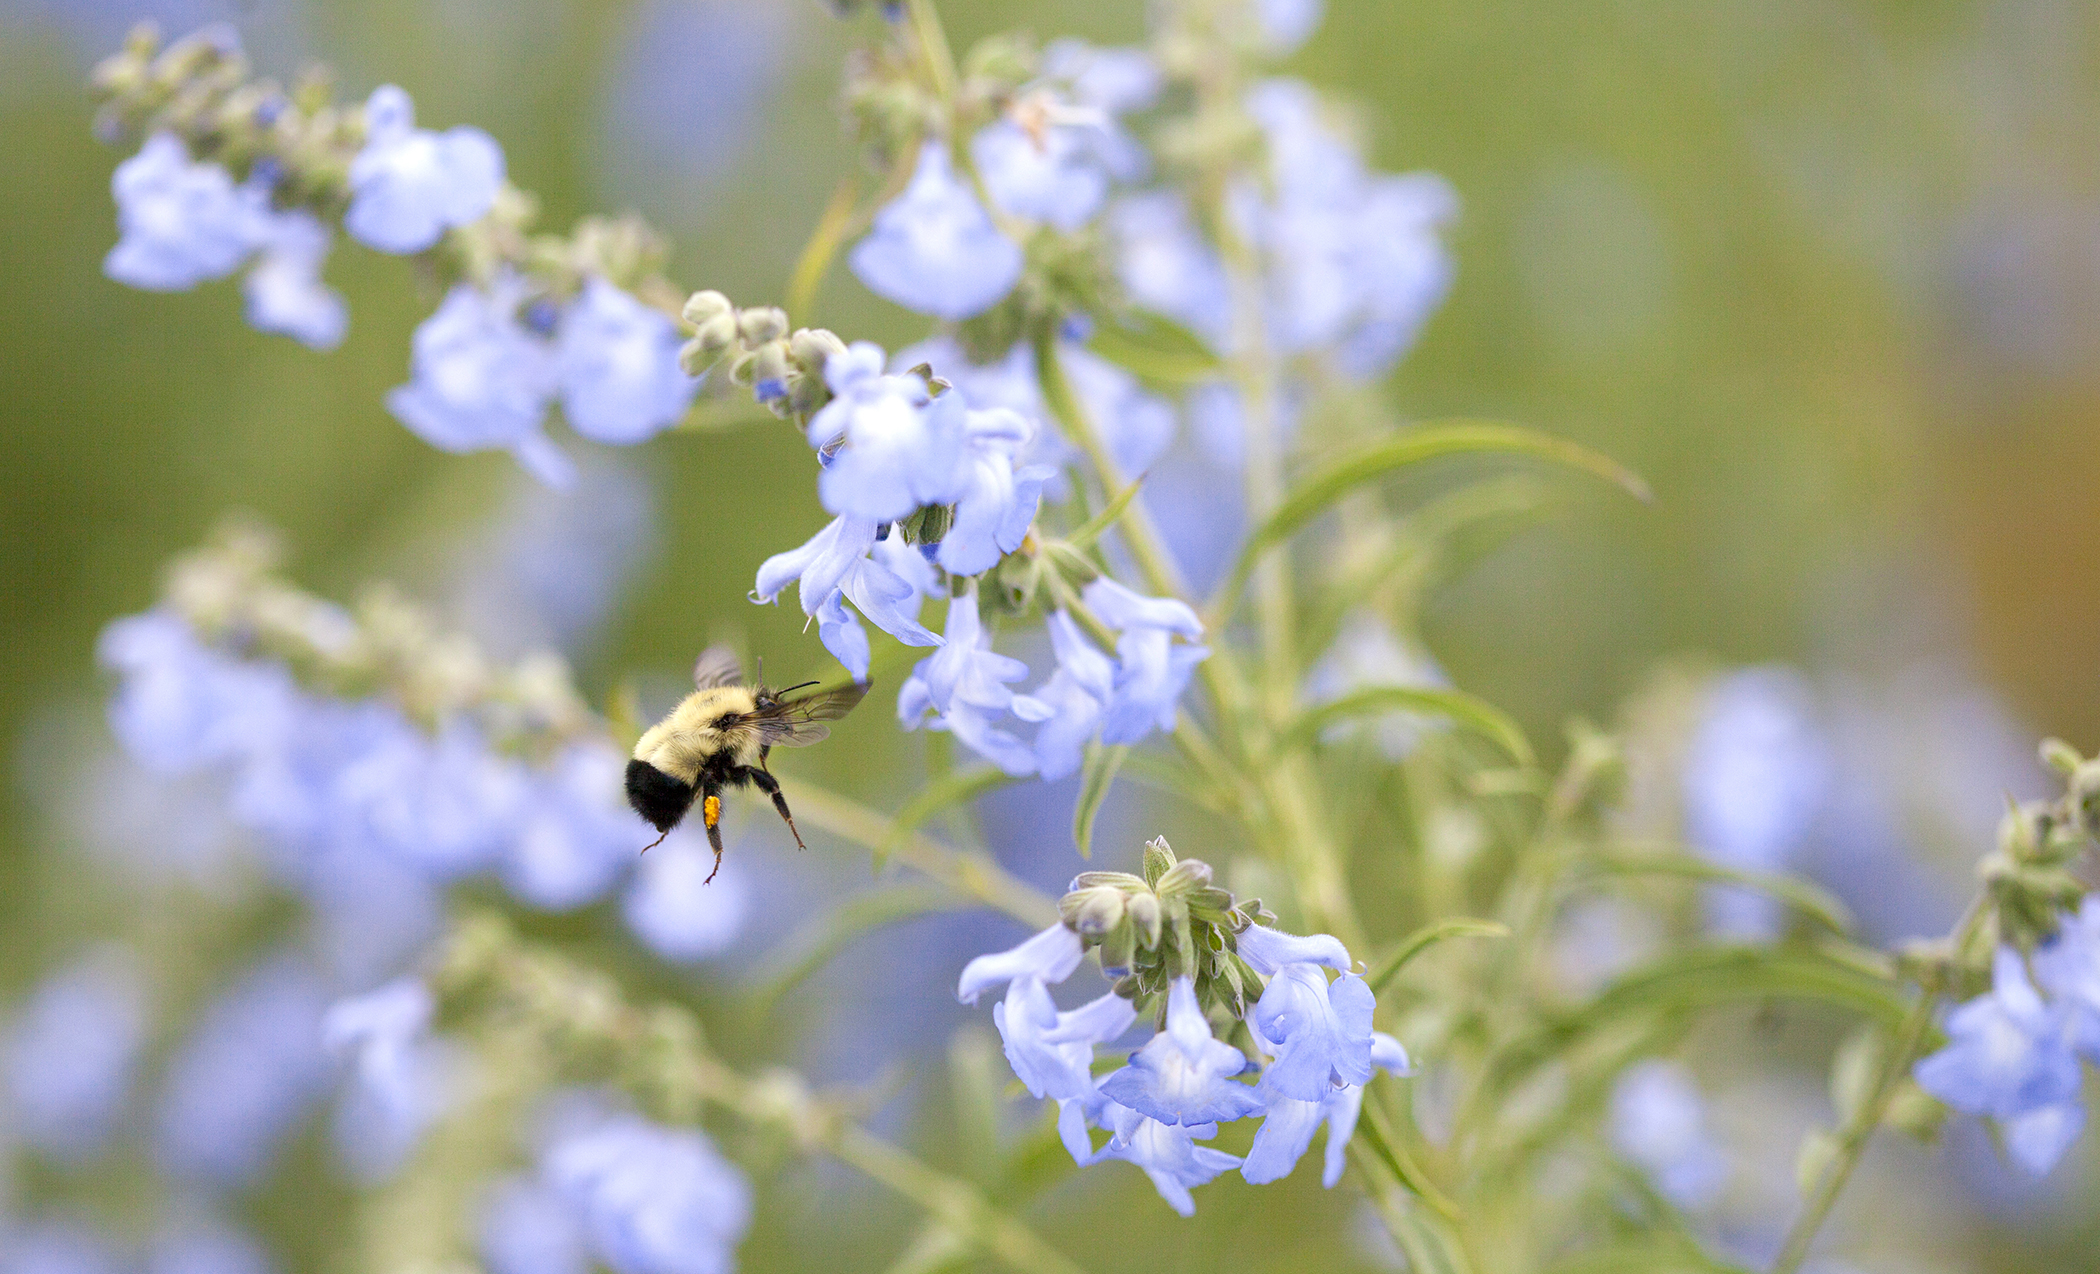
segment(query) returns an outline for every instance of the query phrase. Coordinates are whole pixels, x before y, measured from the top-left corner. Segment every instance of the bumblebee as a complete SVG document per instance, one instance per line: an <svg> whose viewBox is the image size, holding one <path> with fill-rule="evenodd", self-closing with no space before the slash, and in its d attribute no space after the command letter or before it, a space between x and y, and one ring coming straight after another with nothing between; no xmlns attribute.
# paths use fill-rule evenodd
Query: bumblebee
<svg viewBox="0 0 2100 1274"><path fill-rule="evenodd" d="M625 773L626 794L634 810L663 834L643 850L655 847L698 801L715 862L709 881L719 869L724 848L719 830L722 790L751 784L768 795L802 848L790 807L766 764L772 746L805 746L825 739L830 731L822 722L842 718L866 695L870 685L859 682L793 699L784 697L818 682L808 682L778 691L759 685L745 685L736 654L719 645L701 653L694 670L696 688L668 716L641 735Z"/></svg>

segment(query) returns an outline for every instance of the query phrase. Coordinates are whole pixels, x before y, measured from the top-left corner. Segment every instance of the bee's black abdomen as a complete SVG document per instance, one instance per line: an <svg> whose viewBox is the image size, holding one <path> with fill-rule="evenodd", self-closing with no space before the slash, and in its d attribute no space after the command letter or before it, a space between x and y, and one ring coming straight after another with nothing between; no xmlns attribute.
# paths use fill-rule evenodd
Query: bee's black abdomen
<svg viewBox="0 0 2100 1274"><path fill-rule="evenodd" d="M641 816L660 831L667 831L682 819L694 800L696 789L638 759L628 762L625 780L626 792L631 805Z"/></svg>

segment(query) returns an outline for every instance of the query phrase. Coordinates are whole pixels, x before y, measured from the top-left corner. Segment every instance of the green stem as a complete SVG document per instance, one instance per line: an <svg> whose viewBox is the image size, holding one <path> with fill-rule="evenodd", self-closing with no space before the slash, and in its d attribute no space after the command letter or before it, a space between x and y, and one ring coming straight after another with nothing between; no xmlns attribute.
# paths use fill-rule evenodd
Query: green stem
<svg viewBox="0 0 2100 1274"><path fill-rule="evenodd" d="M952 102L955 88L956 72L952 54L937 12L931 0L907 0L908 21L915 44L929 78L929 86L944 105Z"/></svg>
<svg viewBox="0 0 2100 1274"><path fill-rule="evenodd" d="M1858 1106L1839 1133L1837 1152L1824 1171L1802 1214L1793 1222L1771 1274L1797 1274L1821 1228L1861 1160L1874 1131L1880 1126L1901 1079L1909 1074L1931 1026L1937 995L1929 990L1921 994L1897 1030L1895 1044L1883 1062L1869 1097ZM1988 913L1979 895L1955 928L1951 949L1959 952L1967 947Z"/></svg>

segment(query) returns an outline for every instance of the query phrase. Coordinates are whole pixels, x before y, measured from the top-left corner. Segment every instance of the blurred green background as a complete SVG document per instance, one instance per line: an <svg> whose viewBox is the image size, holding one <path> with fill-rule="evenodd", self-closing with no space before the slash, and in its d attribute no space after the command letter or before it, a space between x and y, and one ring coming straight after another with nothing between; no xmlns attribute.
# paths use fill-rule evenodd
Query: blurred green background
<svg viewBox="0 0 2100 1274"><path fill-rule="evenodd" d="M1407 416L1502 416L1569 436L1626 460L1658 491L1652 507L1588 496L1431 601L1428 641L1459 683L1504 703L1547 742L1571 713L1608 721L1661 658L1791 662L1872 687L1921 666L1997 697L2020 732L2100 746L2100 518L2100 163L2100 10L2089 4L1773 0L1709 4L1334 0L1326 26L1286 67L1352 100L1374 164L1443 173L1462 195L1456 290L1388 389ZM247 329L231 282L180 297L135 293L99 273L115 231L107 181L120 155L92 139L84 74L136 15L109 0L0 0L0 728L20 754L0 803L0 989L23 986L50 953L25 889L50 826L29 783L50 717L98 695L93 639L107 620L151 604L162 564L237 506L283 527L305 585L336 597L377 576L431 588L456 569L455 540L494 516L520 483L507 456L441 456L390 419L381 398L406 375L409 332L435 301L403 261L345 249L328 266L353 315L348 342L328 356ZM253 4L163 4L171 34L210 18L236 21L261 69L288 76L310 58L332 63L348 96L390 79L411 89L423 123L486 127L555 228L586 212L638 208L675 240L672 277L753 303L773 301L835 178L854 160L830 105L848 35L814 0ZM631 456L654 527L640 576L578 668L593 697L637 671L674 678L708 636L740 628L758 649L817 653L793 612L744 602L754 565L820 524L804 442L787 428L665 437ZM946 4L956 45L1017 25L1115 43L1139 36L1136 4ZM897 347L924 329L835 271L811 320ZM876 720L822 763L866 791L889 773ZM1348 1211L1296 1178L1245 1224L1296 1207L1343 1226ZM1248 1196L1217 1190L1201 1242L1225 1260Z"/></svg>

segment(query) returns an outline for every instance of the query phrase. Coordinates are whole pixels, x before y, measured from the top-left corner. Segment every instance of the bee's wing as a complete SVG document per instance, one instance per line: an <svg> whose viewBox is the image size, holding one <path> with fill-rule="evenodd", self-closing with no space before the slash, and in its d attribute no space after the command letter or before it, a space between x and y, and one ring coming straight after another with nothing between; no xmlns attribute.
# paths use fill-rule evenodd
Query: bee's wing
<svg viewBox="0 0 2100 1274"><path fill-rule="evenodd" d="M805 746L828 738L828 728L820 722L841 718L860 702L870 688L869 683L853 683L830 690L821 692L746 714L745 722L758 732L762 743L768 746Z"/></svg>
<svg viewBox="0 0 2100 1274"><path fill-rule="evenodd" d="M742 683L742 675L739 658L733 650L723 644L707 648L698 658L694 670L694 680L698 689L707 689Z"/></svg>

